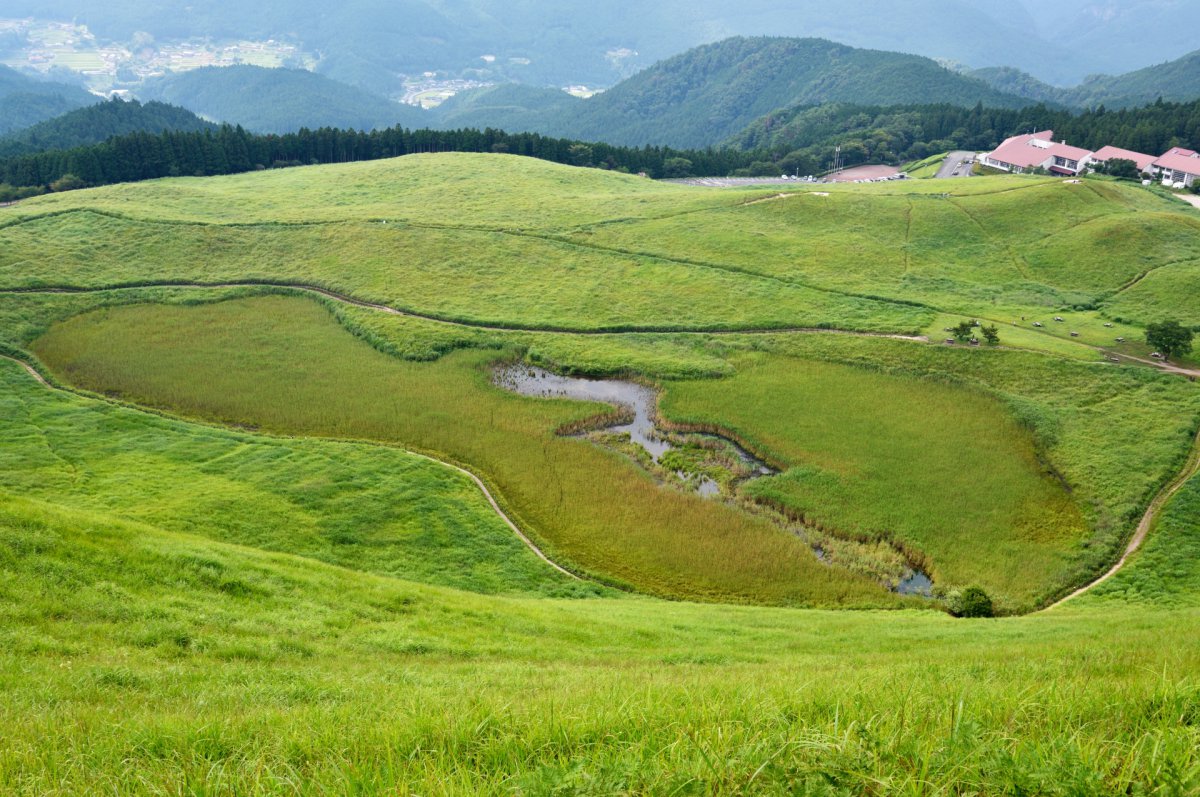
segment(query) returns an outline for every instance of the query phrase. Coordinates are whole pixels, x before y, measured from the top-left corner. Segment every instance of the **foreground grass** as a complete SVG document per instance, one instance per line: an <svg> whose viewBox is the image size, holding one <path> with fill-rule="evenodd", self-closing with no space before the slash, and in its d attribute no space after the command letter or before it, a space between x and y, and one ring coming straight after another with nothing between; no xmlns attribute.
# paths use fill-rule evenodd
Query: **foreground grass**
<svg viewBox="0 0 1200 797"><path fill-rule="evenodd" d="M0 790L15 794L323 794L328 793L573 794L1190 794L1200 785L1196 712L1200 704L1200 618L1194 610L1159 610L1114 599L1098 611L1076 607L1018 620L965 622L930 613L836 613L669 604L643 599L559 602L484 597L407 583L6 497L0 498L0 737Z"/></svg>

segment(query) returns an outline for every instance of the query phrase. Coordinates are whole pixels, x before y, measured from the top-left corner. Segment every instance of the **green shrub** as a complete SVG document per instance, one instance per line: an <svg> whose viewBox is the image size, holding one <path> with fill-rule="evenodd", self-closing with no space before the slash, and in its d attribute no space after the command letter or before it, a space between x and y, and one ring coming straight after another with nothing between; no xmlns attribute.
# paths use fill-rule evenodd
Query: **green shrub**
<svg viewBox="0 0 1200 797"><path fill-rule="evenodd" d="M948 602L951 613L956 617L969 618L989 618L994 616L994 608L992 600L985 590L978 586L970 586L960 592L951 594Z"/></svg>

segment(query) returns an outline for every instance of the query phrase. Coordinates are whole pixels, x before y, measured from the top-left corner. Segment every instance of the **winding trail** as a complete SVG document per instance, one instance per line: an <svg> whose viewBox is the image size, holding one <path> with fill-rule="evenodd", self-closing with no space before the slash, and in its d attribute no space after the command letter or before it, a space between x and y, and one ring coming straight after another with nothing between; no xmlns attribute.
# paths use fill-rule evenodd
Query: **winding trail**
<svg viewBox="0 0 1200 797"><path fill-rule="evenodd" d="M1200 474L1200 434L1198 434L1187 461L1177 476L1154 497L1143 516L1133 536L1121 557L1108 571L1093 581L1047 607L1042 611L1049 611L1087 592L1116 575L1124 566L1133 554L1139 550L1164 509L1172 498L1194 477Z"/></svg>
<svg viewBox="0 0 1200 797"><path fill-rule="evenodd" d="M428 455L401 447L368 441L352 441L356 444L375 445L401 451L411 456L429 461L466 475L479 489L495 512L530 551L553 569L577 581L584 581L581 577L564 568L549 558L530 538L525 535L510 517L506 514L484 482L475 474L464 468ZM70 390L51 384L37 369L27 362L16 357L0 354L0 359L11 361L19 365L34 379L45 388L74 395L82 395ZM125 404L105 400L127 409L143 411ZM268 436L255 432L256 436ZM84 397L94 399L93 395Z"/></svg>
<svg viewBox="0 0 1200 797"><path fill-rule="evenodd" d="M40 372L28 363L20 359L6 355L0 353L0 359L9 360L19 365L34 379L43 386L53 390L54 388L43 376Z"/></svg>

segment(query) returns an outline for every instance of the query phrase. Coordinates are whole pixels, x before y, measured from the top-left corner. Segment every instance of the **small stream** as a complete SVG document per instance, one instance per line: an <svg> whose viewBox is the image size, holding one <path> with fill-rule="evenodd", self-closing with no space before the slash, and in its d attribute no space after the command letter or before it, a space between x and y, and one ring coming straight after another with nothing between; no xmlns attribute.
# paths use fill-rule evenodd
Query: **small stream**
<svg viewBox="0 0 1200 797"><path fill-rule="evenodd" d="M657 397L655 389L632 382L612 379L590 379L562 376L537 367L519 363L496 368L493 381L497 386L524 396L544 398L563 398L604 403L624 408L634 414L631 422L605 427L597 431L629 435L630 441L644 449L655 463L659 463L664 455L677 448L655 424ZM706 433L690 433L686 438L713 441L730 447L750 474L747 479L773 475L776 471L732 440L719 435ZM915 568L894 588L898 594L930 597L933 583L929 575ZM699 495L709 497L721 496L721 484L706 476L676 470L676 475L693 486ZM815 551L819 559L828 563L828 558L818 546Z"/></svg>

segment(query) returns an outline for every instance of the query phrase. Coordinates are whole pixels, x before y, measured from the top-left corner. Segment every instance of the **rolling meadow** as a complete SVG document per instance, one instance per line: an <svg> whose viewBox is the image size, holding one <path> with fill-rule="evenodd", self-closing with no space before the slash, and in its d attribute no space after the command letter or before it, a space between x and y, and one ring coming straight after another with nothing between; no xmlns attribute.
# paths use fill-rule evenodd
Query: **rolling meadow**
<svg viewBox="0 0 1200 797"><path fill-rule="evenodd" d="M1169 317L1197 325L1190 279L1200 264L1200 212L1128 183L1016 177L737 189L696 188L503 156L434 155L217 178L183 178L48 195L0 211L0 792L23 794L1133 794L1190 794L1200 790L1199 480L1192 477L1155 518L1145 544L1116 575L1061 606L1047 607L1111 568L1155 497L1188 466L1200 429L1200 392L1187 375L1145 365L1144 325ZM513 394L494 382L495 368L512 362L653 386L663 429L714 432L735 441L775 471L703 496L586 431L613 424L627 412L609 404ZM933 597L898 594L867 565L828 558L821 539L863 558L898 556L933 577ZM998 325L1000 346L945 345L943 329L971 319ZM952 618L946 610L969 585L988 593L1000 619Z"/></svg>

